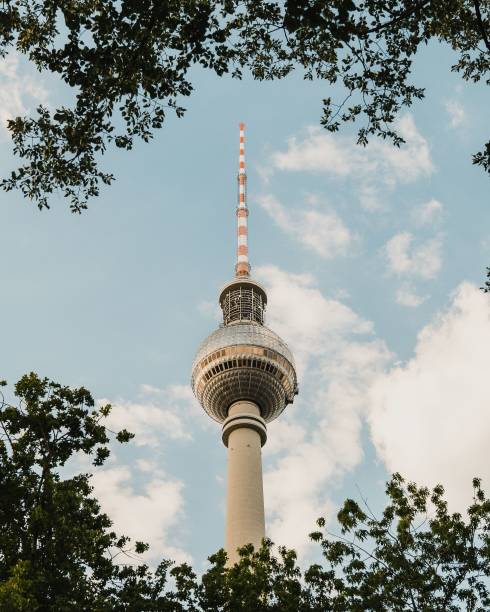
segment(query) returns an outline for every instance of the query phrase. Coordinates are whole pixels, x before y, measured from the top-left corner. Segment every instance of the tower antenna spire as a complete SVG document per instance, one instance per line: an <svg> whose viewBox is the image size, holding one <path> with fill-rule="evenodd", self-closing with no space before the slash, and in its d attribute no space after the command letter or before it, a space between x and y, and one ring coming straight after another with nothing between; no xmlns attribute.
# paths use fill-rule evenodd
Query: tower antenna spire
<svg viewBox="0 0 490 612"><path fill-rule="evenodd" d="M237 261L235 267L235 271L236 277L250 277L250 267L248 255L248 210L246 196L246 188L247 178L245 168L245 124L240 122L239 127L240 132L239 147L238 193L238 203L236 212L237 216Z"/></svg>

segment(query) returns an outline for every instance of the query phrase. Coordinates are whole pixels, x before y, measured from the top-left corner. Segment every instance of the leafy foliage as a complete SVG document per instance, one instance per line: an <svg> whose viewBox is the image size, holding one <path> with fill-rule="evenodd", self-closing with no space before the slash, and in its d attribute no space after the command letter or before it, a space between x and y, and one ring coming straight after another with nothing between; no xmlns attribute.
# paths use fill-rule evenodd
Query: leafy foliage
<svg viewBox="0 0 490 612"><path fill-rule="evenodd" d="M466 519L457 513L449 513L442 486L437 486L431 491L411 483L407 485L399 474L395 474L387 485L386 492L390 502L379 519L372 515L368 507L366 512L354 500L347 500L338 516L342 535L333 539L320 531L311 536L321 544L325 558L336 572L333 610L431 610L435 611L486 610L490 607L489 583L490 567L490 502L485 496L478 478L473 481L474 497Z"/></svg>
<svg viewBox="0 0 490 612"><path fill-rule="evenodd" d="M18 382L14 390L21 403L16 407L2 401L0 419L0 609L7 612L91 610L96 612L149 611L176 612L359 612L372 609L377 612L408 611L454 612L461 610L482 611L490 609L490 505L477 478L473 481L474 499L465 517L448 511L441 485L429 491L394 475L386 488L388 503L380 518L374 516L366 502L361 507L355 500L347 500L338 514L339 534L328 533L325 518L318 521L319 529L310 536L320 547L322 562L301 570L295 551L281 547L276 551L268 539L257 552L250 544L241 549L239 563L228 568L226 554L222 549L209 558L210 567L199 577L188 564L175 565L165 559L153 570L137 559L149 547L138 541L132 550L128 538L114 534L109 517L102 513L91 489L88 473L62 479L60 470L76 452L92 457L94 466L102 465L108 455L109 434L102 423L111 406L95 409L91 395L85 388L69 389L30 373ZM115 436L122 443L133 436L124 430Z"/></svg>
<svg viewBox="0 0 490 612"><path fill-rule="evenodd" d="M0 606L1 610L74 609L74 601L80 605L79 609L92 609L99 597L99 584L107 584L117 576L119 569L112 560L115 554L128 548L129 540L110 531L111 521L100 509L98 502L93 496L88 474L78 474L71 478L62 478L59 471L76 452L92 456L95 467L101 465L109 455L107 432L101 421L110 411L109 405L96 409L90 393L85 388L71 389L38 377L32 373L23 377L15 386L15 393L21 403L16 407L2 401L0 416L0 581ZM128 441L133 435L124 430L116 435L120 442Z"/></svg>
<svg viewBox="0 0 490 612"><path fill-rule="evenodd" d="M490 269L488 266L487 269L487 280L486 280L484 285L481 289L486 293L490 293Z"/></svg>
<svg viewBox="0 0 490 612"><path fill-rule="evenodd" d="M227 73L238 79L248 70L256 80L279 79L300 68L306 79L318 78L344 89L343 101L338 103L330 97L325 98L322 123L328 131L337 131L342 123L362 119L357 139L362 145L373 135L391 139L398 147L403 141L393 125L401 109L424 97L424 90L411 82L412 61L419 50L433 40L448 44L457 54L452 68L467 81L489 83L490 57L490 0L334 0L328 3L317 0L215 0L5 0L0 7L0 55L4 56L13 46L41 70L56 74L74 93L74 106L62 106L53 111L40 105L33 117L18 117L9 122L15 152L25 162L1 183L6 190L18 189L41 208L49 206L49 196L57 189L69 200L72 211L81 213L90 197L98 195L101 183L110 184L115 177L99 168L100 159L109 144L131 150L136 137L148 141L163 124L168 112L185 113L181 102L194 91L189 73L196 65L222 76ZM490 141L472 160L490 173Z"/></svg>

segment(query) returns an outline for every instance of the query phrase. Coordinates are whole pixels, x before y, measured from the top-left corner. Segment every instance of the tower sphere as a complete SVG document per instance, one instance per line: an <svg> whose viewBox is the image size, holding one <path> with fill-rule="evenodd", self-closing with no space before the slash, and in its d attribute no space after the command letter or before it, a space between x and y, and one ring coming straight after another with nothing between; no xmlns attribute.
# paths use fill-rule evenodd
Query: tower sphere
<svg viewBox="0 0 490 612"><path fill-rule="evenodd" d="M255 321L239 319L220 327L209 335L199 347L192 367L192 387L197 398L207 413L218 422L223 422L227 418L230 405L239 400L253 401L259 407L262 418L268 423L276 418L293 399L297 391L297 382L293 356L285 343L274 331Z"/></svg>

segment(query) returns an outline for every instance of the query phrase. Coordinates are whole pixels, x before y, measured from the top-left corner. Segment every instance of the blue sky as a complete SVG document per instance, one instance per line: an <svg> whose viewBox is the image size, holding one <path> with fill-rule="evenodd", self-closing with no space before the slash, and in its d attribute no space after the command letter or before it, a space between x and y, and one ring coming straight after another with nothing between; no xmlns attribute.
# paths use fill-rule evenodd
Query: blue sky
<svg viewBox="0 0 490 612"><path fill-rule="evenodd" d="M0 376L12 383L31 369L65 384L84 386L115 405L111 425L132 429L138 436L127 448L115 448L111 461L95 475L96 492L120 531L151 543L150 562L163 555L194 561L198 567L223 541L226 454L217 427L197 405L189 389L190 367L199 342L217 325L216 305L219 287L233 276L234 255L238 122L246 122L249 208L249 239L252 274L269 289L268 324L283 336L297 356L301 395L272 426L264 453L265 491L268 533L276 542L297 546L305 559L315 556L306 539L318 515L332 517L343 498L363 494L379 509L383 500L383 482L394 469L427 484L443 481L454 508L468 503L472 475L490 476L486 452L490 421L486 384L490 348L489 301L479 290L490 255L488 178L469 159L488 138L489 111L483 87L465 84L449 70L452 54L441 47L431 47L416 61L415 80L427 89L427 98L399 118L408 143L400 152L377 140L364 150L356 146L352 125L333 137L320 129L321 100L329 94L326 84L303 82L299 74L275 83L236 82L197 72L184 119L171 118L149 145L138 144L133 152L110 151L102 164L118 178L81 216L70 214L61 199L54 197L51 211L39 211L17 194L0 194L0 223L3 237ZM53 105L64 95L60 85L33 73L13 55L0 71L0 120L33 107L39 99ZM7 133L1 130L0 157L5 174L14 165Z"/></svg>

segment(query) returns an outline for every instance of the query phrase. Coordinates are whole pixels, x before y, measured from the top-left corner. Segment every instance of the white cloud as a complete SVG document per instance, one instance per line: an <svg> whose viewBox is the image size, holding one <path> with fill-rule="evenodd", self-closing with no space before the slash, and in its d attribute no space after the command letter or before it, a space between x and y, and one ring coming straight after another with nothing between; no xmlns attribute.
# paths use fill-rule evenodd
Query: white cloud
<svg viewBox="0 0 490 612"><path fill-rule="evenodd" d="M373 180L390 184L398 181L404 183L414 181L422 176L431 174L434 170L428 142L419 132L411 115L405 115L397 122L396 127L401 136L405 139L406 143L399 148L385 141L374 139L364 148L355 144L351 138L332 135L316 127L309 127L303 139L291 138L286 151L272 153L272 166L276 169L286 171L305 171L330 174L363 182L365 190L372 187Z"/></svg>
<svg viewBox="0 0 490 612"><path fill-rule="evenodd" d="M304 427L288 418L288 413L292 410L289 408L287 413L281 416L281 418L274 421L268 425L268 440L266 445L263 450L265 456L269 456L289 450L303 443L306 433Z"/></svg>
<svg viewBox="0 0 490 612"><path fill-rule="evenodd" d="M191 437L182 420L173 410L169 410L155 404L145 403L128 402L120 400L113 404L112 411L107 420L107 426L114 431L125 428L135 434L135 445L140 446L150 446L156 448L160 445L163 435L172 439L190 439ZM108 404L107 400L100 401Z"/></svg>
<svg viewBox="0 0 490 612"><path fill-rule="evenodd" d="M413 213L413 217L415 222L420 225L426 225L434 222L438 218L440 217L443 211L443 206L441 202L435 199L432 199L422 204L414 209Z"/></svg>
<svg viewBox="0 0 490 612"><path fill-rule="evenodd" d="M269 517L268 529L271 538L276 542L295 547L301 554L305 554L309 547L308 534L315 528L315 521L319 516L327 514L331 518L334 514L330 494L343 475L360 463L363 457L361 438L362 423L368 385L390 356L383 343L374 341L365 343L347 342L326 348L330 355L322 359L320 366L309 380L309 387L316 389L316 396L312 402L308 397L301 401L316 413L315 423L306 434L296 435L296 442L265 474L266 507Z"/></svg>
<svg viewBox="0 0 490 612"><path fill-rule="evenodd" d="M136 460L136 466L141 472L148 473L158 474L161 469L159 465L155 460L150 460L141 458Z"/></svg>
<svg viewBox="0 0 490 612"><path fill-rule="evenodd" d="M366 147L358 146L352 136L333 135L316 126L307 127L301 135L290 138L285 149L270 153L267 164L260 170L266 184L270 185L274 172L304 172L335 177L342 181L348 180L350 186L354 191L361 207L368 212L379 212L389 209L392 192L397 185L414 182L431 175L435 170L429 142L419 131L412 116L406 113L395 124L395 129L406 142L397 148L389 141L373 137ZM290 233L297 232L295 225L297 221L291 214L283 223L284 229ZM316 222L313 218L311 226Z"/></svg>
<svg viewBox="0 0 490 612"><path fill-rule="evenodd" d="M372 334L372 324L358 316L353 310L339 301L323 295L312 276L291 274L272 266L265 266L256 270L257 276L267 287L270 301L267 323L289 343L299 364L300 394L295 402L279 420L270 425L265 457L269 466L265 473L265 499L268 518L268 533L275 542L296 547L304 555L309 547L308 535L315 527L315 519L327 512L331 517L333 508L329 493L346 471L354 468L362 460L361 432L366 393L370 381L390 356L383 343L370 338L363 342L355 339L359 336Z"/></svg>
<svg viewBox="0 0 490 612"><path fill-rule="evenodd" d="M159 394L163 391L161 389L152 385L143 383L142 385L141 383L141 390L144 395L148 395Z"/></svg>
<svg viewBox="0 0 490 612"><path fill-rule="evenodd" d="M350 294L348 290L344 288L339 288L334 291L333 297L334 297L339 300L346 300L350 298Z"/></svg>
<svg viewBox="0 0 490 612"><path fill-rule="evenodd" d="M183 482L165 473L161 455L158 451L165 439L165 446L171 448L169 441L188 441L192 437L191 433L194 420L194 411L199 410L189 385L169 385L162 389L149 384L143 384L140 391L150 399L137 402L120 400L112 402L106 399L97 400L99 405L112 403L112 411L103 424L113 431L125 428L134 433L131 466L120 463L119 458L112 454L106 467L94 471L89 467L88 458L80 453L76 458L76 470L93 471L92 482L95 495L113 522L116 532L150 544L150 551L137 559L146 562L156 563L164 557L178 561L191 561L190 557L179 545L175 538L182 532L184 509ZM198 417L202 417L201 409Z"/></svg>
<svg viewBox="0 0 490 612"><path fill-rule="evenodd" d="M379 454L390 471L399 471L409 478L430 485L440 482L446 486L448 497L454 508L463 510L471 501L471 479L475 476L482 476L488 485L490 481L490 464L488 460L488 442L490 438L490 415L488 393L488 368L490 361L490 300L474 285L464 282L456 291L449 309L419 333L414 355L406 364L394 368L378 377L370 392L370 424L373 440Z"/></svg>
<svg viewBox="0 0 490 612"><path fill-rule="evenodd" d="M442 241L440 237L428 240L420 245L416 248L410 248L414 239L412 234L408 232L402 232L397 234L387 242L384 248L387 260L389 270L394 273L400 276L406 275L419 277L423 279L430 279L435 277L441 268L442 262L441 249L442 251Z"/></svg>
<svg viewBox="0 0 490 612"><path fill-rule="evenodd" d="M490 360L490 301L474 285L464 284L457 290L450 309L419 333L414 357L406 364L396 363L383 342L377 339L356 337L371 330L371 325L345 306L323 295L310 275L294 275L269 266L259 270L262 282L271 287L271 326L285 338L303 363L299 397L277 424L271 424L269 434L270 451L265 450L265 496L269 535L276 542L296 547L302 555L309 554L308 534L314 527L314 521L321 514L334 515L331 493L347 472L353 470L363 459L361 432L364 420L368 420L375 448L389 471L397 470L421 483L433 484L439 481L448 485L450 502L468 504L472 477L478 474L490 479L490 465L485 460L490 432L490 412L488 408L487 373Z"/></svg>
<svg viewBox="0 0 490 612"><path fill-rule="evenodd" d="M360 155L356 149L352 150L347 141L339 139L315 126L307 129L306 137L299 141L295 136L288 141L288 147L286 152L277 152L272 155L273 166L277 169L285 171L298 171L325 172L342 176L348 175L352 170L356 162L351 153L358 153L357 161Z"/></svg>
<svg viewBox="0 0 490 612"><path fill-rule="evenodd" d="M98 400L99 404L112 403L112 409L106 421L107 428L116 431L124 428L135 434L134 443L138 446L148 446L154 448L160 447L162 437L178 440L188 440L193 438L190 429L190 417L196 408L196 402L189 387L181 385L171 385L162 390L150 385L142 385L142 389L145 393L155 395L161 394L161 402L151 401L136 402L120 400L111 401L106 398Z"/></svg>
<svg viewBox="0 0 490 612"><path fill-rule="evenodd" d="M410 285L404 285L398 289L396 293L396 302L401 305L408 307L415 308L419 306L427 300L427 296L421 296L416 293Z"/></svg>
<svg viewBox="0 0 490 612"><path fill-rule="evenodd" d="M47 91L39 81L39 80L27 74L22 74L20 67L19 54L16 52L11 52L6 57L1 59L0 64L0 130L6 130L7 120L17 116L26 114L29 110L29 106L38 104L39 102L46 103L48 95Z"/></svg>
<svg viewBox="0 0 490 612"><path fill-rule="evenodd" d="M327 479L333 475L334 467L319 438L313 443L306 443L294 449L264 474L265 503L268 519L267 523L268 535L275 543L295 548L300 555L304 555L309 547L308 534L314 531L316 518L331 513L332 505L326 496L322 494Z"/></svg>
<svg viewBox="0 0 490 612"><path fill-rule="evenodd" d="M329 343L336 344L339 338L351 334L372 334L372 323L361 318L349 307L337 300L325 297L315 283L314 277L309 274L292 274L272 265L255 268L256 277L268 288L269 306L267 312L267 324L284 338L291 346L297 360L300 372L305 368L307 360L314 355L324 353L329 347Z"/></svg>
<svg viewBox="0 0 490 612"><path fill-rule="evenodd" d="M270 304L268 308L268 320L271 327L285 333L300 350L307 348L308 352L316 352L324 349L322 341L327 337L341 333L363 334L372 332L372 323L361 318L349 307L337 300L325 297L317 286L314 276L310 274L293 274L272 265L268 265L255 268L256 276L267 286Z"/></svg>
<svg viewBox="0 0 490 612"><path fill-rule="evenodd" d="M411 115L404 115L395 126L406 143L400 147L394 147L388 142L376 140L371 145L377 153L381 161L379 165L389 173L393 173L399 181L403 183L415 181L422 176L430 175L435 169L431 158L430 149L428 142L419 132Z"/></svg>
<svg viewBox="0 0 490 612"><path fill-rule="evenodd" d="M466 114L464 109L458 101L453 99L445 102L445 108L449 116L450 121L449 124L451 128L456 128L460 126L465 123L467 119Z"/></svg>
<svg viewBox="0 0 490 612"><path fill-rule="evenodd" d="M132 481L133 476L128 466L120 466L97 470L92 478L95 494L101 504L102 510L108 514L114 523L114 528L117 533L126 535L135 540L147 542L151 545L150 550L142 557L146 561L151 560L157 562L164 557L179 561L191 561L190 557L182 549L175 545L173 536L176 529L183 518L183 483L160 475L150 478L137 492Z"/></svg>
<svg viewBox="0 0 490 612"><path fill-rule="evenodd" d="M352 245L353 237L350 231L334 211L323 212L313 209L288 211L274 195L263 195L258 198L258 202L278 226L304 246L325 258L330 258L340 255L344 255Z"/></svg>
<svg viewBox="0 0 490 612"><path fill-rule="evenodd" d="M190 385L171 384L166 387L166 392L170 400L174 402L183 401L193 404L197 407L197 403L192 392Z"/></svg>
<svg viewBox="0 0 490 612"><path fill-rule="evenodd" d="M359 189L359 200L362 208L369 212L373 212L380 211L386 208L386 203L383 199L383 197L378 187L376 187L368 181L362 183Z"/></svg>

